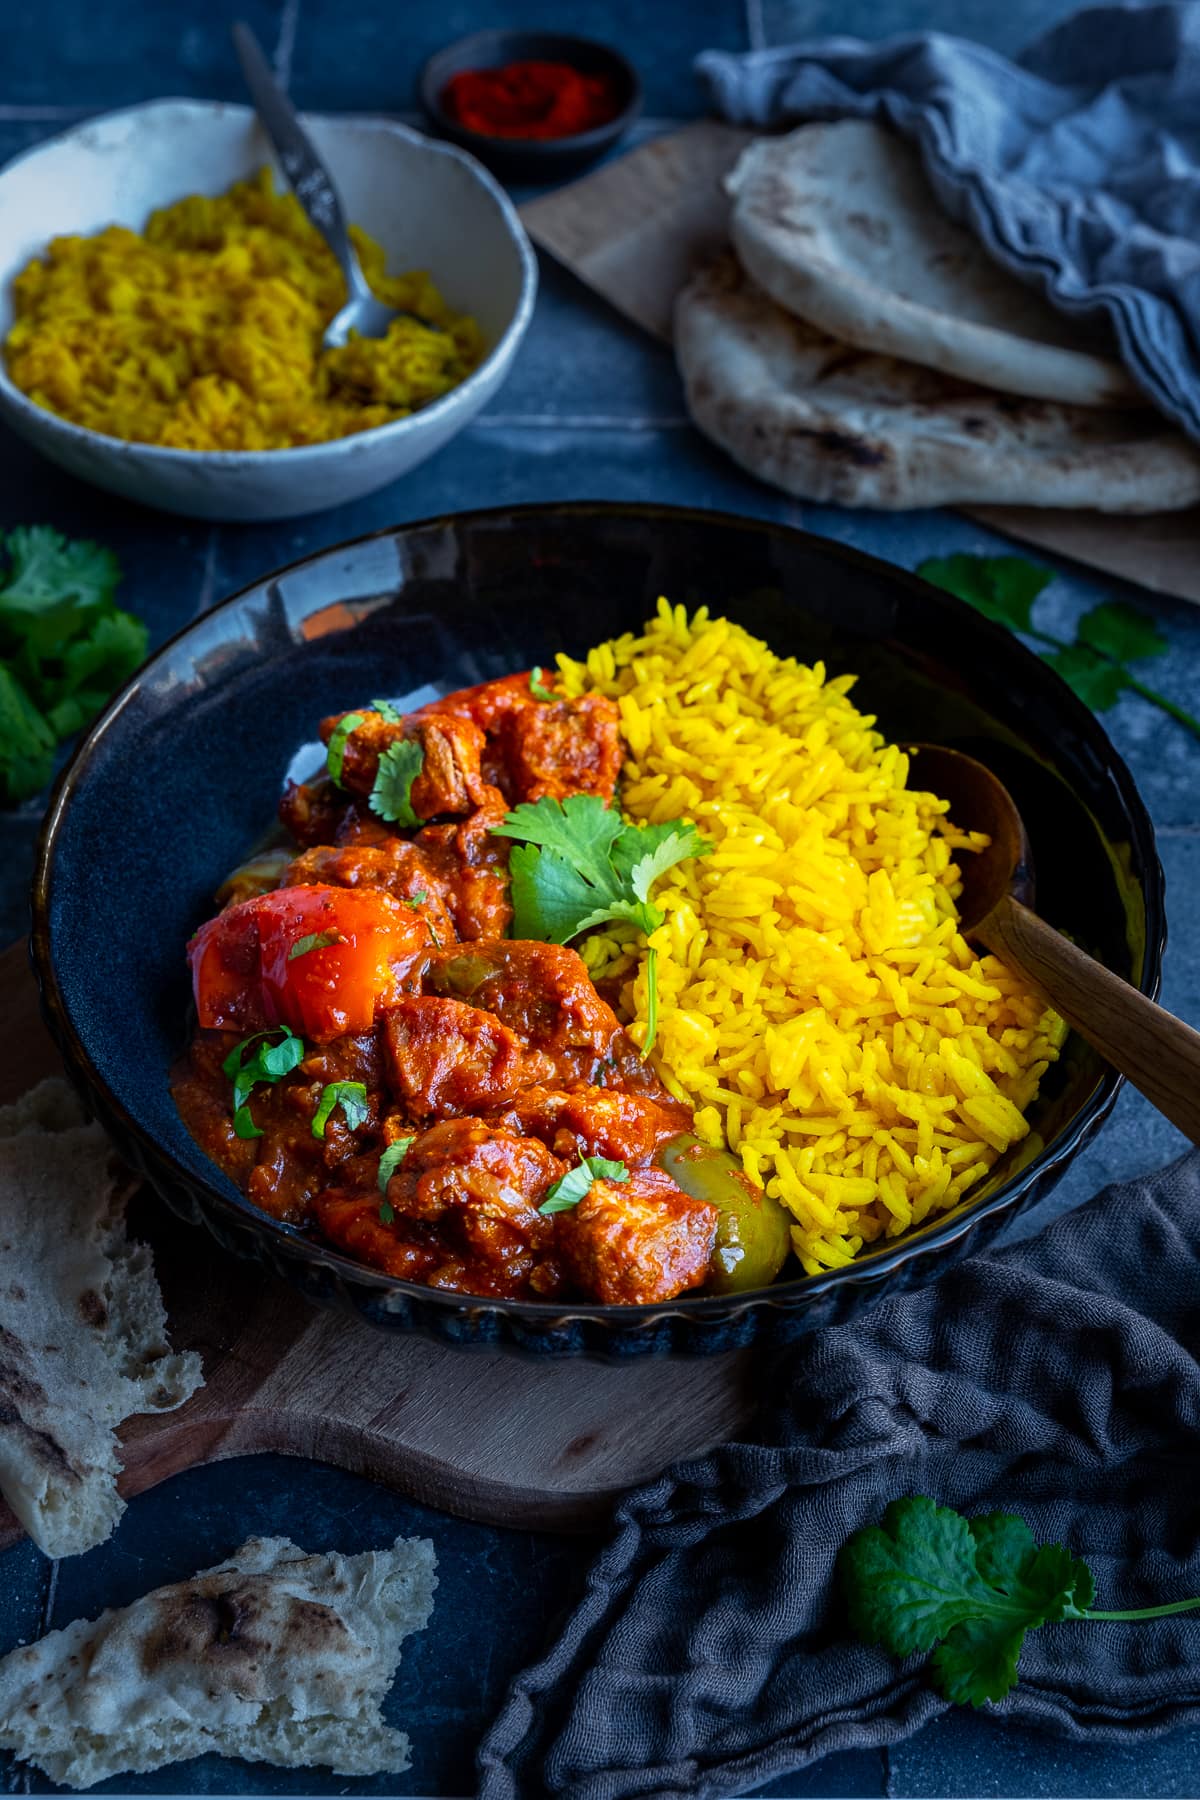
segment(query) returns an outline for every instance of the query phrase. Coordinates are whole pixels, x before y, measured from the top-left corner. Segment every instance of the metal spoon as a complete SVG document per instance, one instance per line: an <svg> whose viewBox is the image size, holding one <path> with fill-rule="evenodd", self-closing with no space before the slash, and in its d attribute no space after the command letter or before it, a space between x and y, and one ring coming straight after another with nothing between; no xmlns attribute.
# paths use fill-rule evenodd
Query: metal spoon
<svg viewBox="0 0 1200 1800"><path fill-rule="evenodd" d="M285 175L310 222L323 237L337 261L346 282L349 297L324 330L322 342L326 349L344 346L352 330L367 338L383 338L394 318L412 319L429 329L441 330L425 318L385 305L371 292L350 237L338 193L328 172L303 129L289 99L277 83L251 29L240 21L232 27L234 46L258 117L276 152Z"/></svg>
<svg viewBox="0 0 1200 1800"><path fill-rule="evenodd" d="M1052 928L1032 910L1034 864L1020 813L1007 789L987 767L963 753L938 746L916 744L911 751L913 785L948 800L952 819L962 828L986 832L992 840L988 849L959 859L964 886L959 905L963 934L979 941L1012 968L1193 1142L1200 1143L1200 1034L1169 1013Z"/></svg>

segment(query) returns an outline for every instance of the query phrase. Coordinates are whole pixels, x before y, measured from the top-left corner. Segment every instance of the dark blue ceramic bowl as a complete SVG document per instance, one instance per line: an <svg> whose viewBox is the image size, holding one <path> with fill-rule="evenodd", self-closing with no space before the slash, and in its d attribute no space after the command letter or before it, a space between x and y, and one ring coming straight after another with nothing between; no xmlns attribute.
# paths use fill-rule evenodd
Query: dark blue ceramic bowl
<svg viewBox="0 0 1200 1800"><path fill-rule="evenodd" d="M833 1272L784 1282L755 1294L628 1308L483 1302L387 1279L254 1210L193 1144L171 1104L167 1069L185 1042L189 992L183 948L219 880L271 821L287 764L321 717L382 691L399 699L427 686L444 691L542 662L640 624L660 594L730 614L780 651L859 673L856 698L890 738L946 742L981 758L1010 786L1030 829L1043 914L1148 993L1156 992L1164 939L1163 883L1150 822L1129 775L1095 718L1039 659L960 602L906 573L832 542L763 521L674 508L585 503L481 512L419 523L332 548L254 584L186 628L147 665L92 728L57 785L42 837L34 891L34 955L47 1020L73 1076L125 1155L178 1214L205 1225L230 1250L274 1268L316 1301L336 1302L381 1327L425 1331L451 1343L512 1345L543 1354L710 1352L846 1319L878 1298L926 1282L958 1257L977 1251L1050 1186L1112 1107L1120 1077L1073 1037L1031 1112L1032 1130L960 1209Z"/></svg>

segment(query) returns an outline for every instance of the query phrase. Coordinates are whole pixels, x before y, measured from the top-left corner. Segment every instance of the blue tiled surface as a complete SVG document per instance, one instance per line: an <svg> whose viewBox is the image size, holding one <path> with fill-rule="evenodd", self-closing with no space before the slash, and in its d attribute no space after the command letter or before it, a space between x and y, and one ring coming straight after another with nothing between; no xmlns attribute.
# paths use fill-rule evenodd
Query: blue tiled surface
<svg viewBox="0 0 1200 1800"><path fill-rule="evenodd" d="M147 619L154 642L231 589L310 550L394 521L509 500L620 496L704 504L788 520L910 566L932 553L1005 547L977 526L950 514L858 515L796 505L745 477L688 429L671 359L558 270L546 264L535 324L507 387L471 430L393 488L348 509L276 526L212 528L139 510L69 481L0 435L0 525L40 519L111 542L125 565L125 601ZM443 1578L433 1628L409 1648L388 1711L415 1739L415 1768L397 1783L347 1783L210 1760L116 1785L136 1792L388 1792L467 1795L474 1742L507 1685L579 1589L591 1544L462 1524L411 1505L380 1487L320 1466L270 1457L224 1464L180 1478L134 1502L113 1541L84 1558L54 1567L25 1544L0 1557L0 1650L220 1558L251 1532L288 1532L307 1545L355 1550L415 1531L435 1538ZM422 58L452 35L491 24L567 24L563 9L544 0L503 7L495 0L454 0L434 9L322 0L157 0L51 0L7 18L0 85L0 161L84 113L173 92L240 98L226 27L233 16L248 17L303 105L408 111ZM877 38L906 28L954 28L1009 50L1069 9L1057 0L711 0L576 0L568 25L633 48L646 79L649 132L698 109L688 61L703 44L736 48L836 30ZM1178 1795L1197 1792L1200 1733L1176 1734L1149 1746L1067 1746L976 1715L953 1714L887 1755L851 1753L773 1786L772 1795ZM1200 743L1131 697L1107 721L1155 816L1167 878L1171 934L1164 997L1183 1016L1200 1021ZM1182 1142L1135 1093L1126 1092L1110 1125L1042 1209L1041 1219L1085 1200L1107 1181L1161 1164ZM1154 677L1172 698L1194 706L1200 612L1142 595L1171 644ZM0 816L0 931L19 932L38 809ZM1065 630L1083 607L1126 590L1067 569L1041 604L1044 622ZM0 1792L24 1791L26 1773L0 1763Z"/></svg>

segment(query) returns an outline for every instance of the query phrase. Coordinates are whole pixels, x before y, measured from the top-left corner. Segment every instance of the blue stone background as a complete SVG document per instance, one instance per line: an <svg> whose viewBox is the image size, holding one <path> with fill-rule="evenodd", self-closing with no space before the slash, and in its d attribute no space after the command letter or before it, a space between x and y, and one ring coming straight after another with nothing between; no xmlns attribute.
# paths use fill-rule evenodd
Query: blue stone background
<svg viewBox="0 0 1200 1800"><path fill-rule="evenodd" d="M0 431L0 525L42 521L113 544L125 568L124 603L148 619L153 644L244 581L302 554L376 527L456 508L558 498L646 498L720 507L791 521L910 567L930 554L1010 548L978 526L941 511L891 517L800 506L745 477L689 428L671 358L547 261L535 322L507 388L467 432L396 486L351 507L274 527L213 527L147 512L76 484ZM251 22L299 104L310 108L380 110L411 118L415 77L423 58L455 35L489 25L562 25L618 43L637 58L648 104L637 138L664 131L701 110L689 63L701 47L751 48L831 32L876 38L912 29L950 29L1010 51L1071 9L1063 0L654 0L575 0L568 13L550 1L445 0L433 8L356 0L42 0L38 7L8 8L0 80L0 162L86 114L170 93L241 99L227 28L237 15ZM356 1551L414 1531L434 1538L442 1581L432 1627L407 1648L387 1712L414 1737L415 1766L399 1780L349 1781L209 1759L106 1785L126 1792L472 1794L474 1745L514 1673L532 1657L580 1588L594 1542L469 1525L409 1504L383 1488L322 1466L265 1456L196 1471L134 1501L112 1541L85 1557L53 1565L26 1543L0 1557L0 1651L218 1560L252 1532L289 1534L308 1547ZM776 1795L1184 1795L1198 1792L1200 1731L1178 1733L1136 1748L1074 1746L960 1711L889 1752L840 1755L766 1790ZM1200 1023L1200 940L1196 928L1200 848L1200 742L1135 697L1125 696L1106 719L1154 814L1166 873L1171 934L1164 988L1167 1005ZM1151 677L1176 702L1195 708L1200 612L1065 568L1039 606L1039 622L1061 631L1098 598L1131 597L1151 611L1171 645ZM1073 1168L1033 1225L1088 1198L1111 1180L1160 1165L1183 1148L1179 1135L1127 1089L1108 1128ZM25 898L39 807L0 815L0 942L25 929ZM0 1791L49 1791L42 1779L0 1759Z"/></svg>

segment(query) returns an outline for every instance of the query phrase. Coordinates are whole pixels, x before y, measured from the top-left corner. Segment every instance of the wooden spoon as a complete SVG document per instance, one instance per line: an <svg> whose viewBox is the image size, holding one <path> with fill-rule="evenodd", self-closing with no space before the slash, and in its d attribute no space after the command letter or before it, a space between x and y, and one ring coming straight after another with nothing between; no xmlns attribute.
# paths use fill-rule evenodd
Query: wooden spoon
<svg viewBox="0 0 1200 1800"><path fill-rule="evenodd" d="M911 749L912 785L949 801L951 817L960 828L986 832L992 841L986 850L959 858L964 887L959 903L963 934L982 943L1015 971L1192 1141L1200 1144L1200 1034L1169 1013L1051 927L1031 909L1034 882L1031 850L1018 809L1006 787L987 767L963 753L934 745L915 745Z"/></svg>

